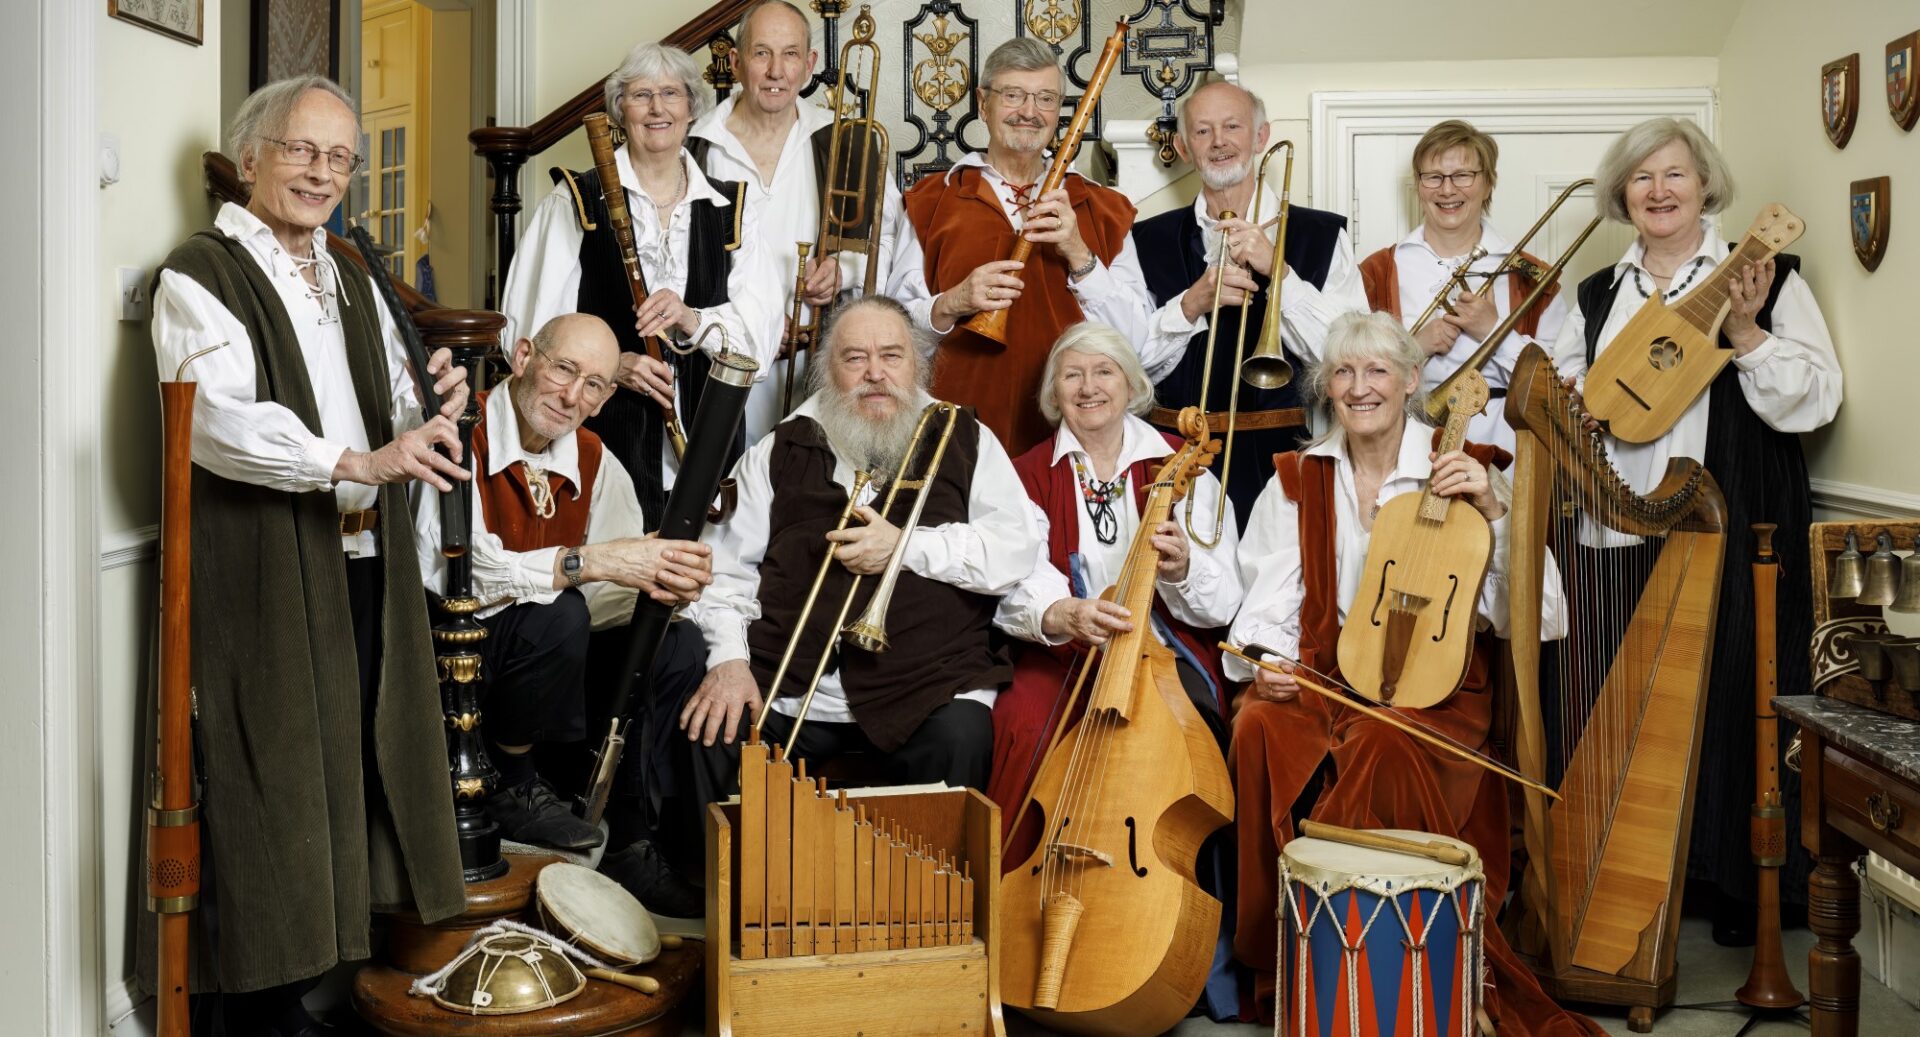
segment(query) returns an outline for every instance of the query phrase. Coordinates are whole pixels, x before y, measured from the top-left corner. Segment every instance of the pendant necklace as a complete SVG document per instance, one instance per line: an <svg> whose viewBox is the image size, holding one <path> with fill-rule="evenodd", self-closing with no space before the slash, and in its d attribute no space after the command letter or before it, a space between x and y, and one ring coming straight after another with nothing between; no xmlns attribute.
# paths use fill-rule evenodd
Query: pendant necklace
<svg viewBox="0 0 1920 1037"><path fill-rule="evenodd" d="M1128 476L1127 470L1123 468L1114 480L1103 483L1093 477L1078 456L1073 462L1086 509L1093 524L1095 533L1100 543L1107 545L1116 544L1118 537L1118 524L1113 503L1124 494Z"/></svg>

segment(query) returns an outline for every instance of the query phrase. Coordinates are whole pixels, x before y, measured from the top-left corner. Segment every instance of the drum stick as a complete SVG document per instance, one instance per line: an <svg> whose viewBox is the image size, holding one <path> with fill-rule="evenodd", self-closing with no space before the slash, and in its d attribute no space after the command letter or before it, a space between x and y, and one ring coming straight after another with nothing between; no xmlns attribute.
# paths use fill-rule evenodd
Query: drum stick
<svg viewBox="0 0 1920 1037"><path fill-rule="evenodd" d="M587 976L629 988L644 994L658 994L660 987L659 982L655 978L639 975L630 975L602 968L590 967L583 970Z"/></svg>
<svg viewBox="0 0 1920 1037"><path fill-rule="evenodd" d="M1300 831L1309 837L1369 848L1425 857L1453 866L1465 866L1472 860L1472 854L1460 848L1440 841L1417 842L1373 831L1356 830L1315 821L1301 821Z"/></svg>

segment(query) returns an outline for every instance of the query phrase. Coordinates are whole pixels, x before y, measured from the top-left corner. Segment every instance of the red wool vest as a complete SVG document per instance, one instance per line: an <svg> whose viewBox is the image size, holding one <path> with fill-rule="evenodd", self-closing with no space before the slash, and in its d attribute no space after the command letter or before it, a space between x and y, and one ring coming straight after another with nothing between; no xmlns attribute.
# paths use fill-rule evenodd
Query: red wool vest
<svg viewBox="0 0 1920 1037"><path fill-rule="evenodd" d="M584 428L575 431L581 486L574 487L570 479L554 473L549 476L555 513L548 519L536 514L524 464L514 464L488 475L488 421L482 421L474 427L472 447L476 487L487 529L500 538L507 551L524 552L550 547L570 547L584 545L593 486L604 454L601 438ZM482 413L486 413L487 391L476 394Z"/></svg>

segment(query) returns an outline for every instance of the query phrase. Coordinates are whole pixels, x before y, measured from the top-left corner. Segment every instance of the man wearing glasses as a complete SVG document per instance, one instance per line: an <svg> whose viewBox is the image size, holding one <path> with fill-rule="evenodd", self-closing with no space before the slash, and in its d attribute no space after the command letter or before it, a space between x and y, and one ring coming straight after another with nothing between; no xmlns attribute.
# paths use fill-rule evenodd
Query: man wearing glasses
<svg viewBox="0 0 1920 1037"><path fill-rule="evenodd" d="M1156 306L1141 348L1143 366L1155 382L1160 405L1148 419L1171 430L1180 407L1201 403L1204 379L1205 406L1215 433L1224 433L1228 407L1238 392L1238 456L1243 460L1223 476L1234 513L1243 524L1273 472L1266 458L1296 448L1308 435L1300 390L1306 363L1316 359L1332 322L1343 313L1368 310L1344 216L1292 204L1280 270L1271 270L1283 155L1276 154L1257 206L1261 227L1253 227L1257 166L1268 145L1270 129L1261 99L1238 85L1218 81L1193 92L1180 107L1176 151L1196 168L1203 189L1193 204L1140 222L1132 233L1142 255L1150 257L1145 274ZM1235 384L1233 353L1244 320L1247 351L1253 351L1275 292L1281 308L1281 340L1296 379L1274 390ZM1210 379L1205 372L1209 331L1217 343ZM1210 327L1217 272L1220 276L1218 327Z"/></svg>
<svg viewBox="0 0 1920 1037"><path fill-rule="evenodd" d="M908 227L901 229L890 294L904 303L916 322L941 336L932 391L934 397L967 403L1015 456L1054 432L1037 403L1040 375L1052 343L1066 327L1086 319L1110 324L1135 344L1144 339L1150 308L1139 258L1128 234L1136 211L1125 196L1072 173L1053 193L1034 196L1049 167L1048 149L1058 126L1064 81L1052 49L1025 36L996 47L982 69L977 103L990 137L986 152L969 154L945 171L922 178L904 196ZM977 312L1009 310L1006 346L966 330L963 322ZM1009 260L1017 235L1037 245L1024 268Z"/></svg>
<svg viewBox="0 0 1920 1037"><path fill-rule="evenodd" d="M365 273L328 248L324 226L345 194L361 134L354 104L338 85L318 76L271 83L245 100L228 131L228 152L252 193L246 206L224 204L213 222L169 255L154 284L152 330L160 376L198 382L192 447L195 739L201 782L208 892L194 916L211 940L213 968L195 981L222 993L218 1010L227 1033L297 1035L320 1032L299 999L332 964L370 955L370 912L409 909L430 923L465 909L436 673L406 497L407 484L419 479L431 492L463 478L455 420L467 401L464 373L438 350L423 373L409 370L394 324ZM421 415L417 377L432 377L445 402L439 415Z"/></svg>
<svg viewBox="0 0 1920 1037"><path fill-rule="evenodd" d="M585 691L590 630L625 623L640 592L669 605L695 600L710 578L710 549L701 543L650 538L631 477L594 432L581 427L614 396L621 354L613 329L592 314L566 314L550 320L533 338L519 338L510 351L511 376L479 398L483 416L473 435L475 491L470 553L474 596L483 604L476 616L489 635L478 645L486 687L485 720L489 753L503 777L488 807L504 838L577 851L601 845L602 833L576 816L534 768L533 744L580 742L587 734ZM424 493L417 509L416 540L421 572L430 590L443 590L447 563L440 551L440 496ZM704 652L694 634L688 673L688 690L702 673ZM669 647L661 657L667 667L677 654ZM677 704L683 693L658 691Z"/></svg>

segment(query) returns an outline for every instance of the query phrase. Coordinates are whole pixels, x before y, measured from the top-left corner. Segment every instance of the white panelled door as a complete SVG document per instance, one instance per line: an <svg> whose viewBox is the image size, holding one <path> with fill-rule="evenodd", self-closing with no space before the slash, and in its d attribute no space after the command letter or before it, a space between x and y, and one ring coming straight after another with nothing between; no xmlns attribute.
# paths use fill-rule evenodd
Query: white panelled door
<svg viewBox="0 0 1920 1037"><path fill-rule="evenodd" d="M1416 142L1430 126L1447 118L1461 118L1492 134L1500 145L1499 179L1490 216L1503 236L1516 242L1566 186L1591 175L1607 146L1622 131L1649 117L1668 116L1691 119L1713 137L1715 107L1710 89L1669 90L1390 92L1316 92L1312 98L1312 195L1315 205L1350 217L1357 259L1399 241L1421 220L1409 162ZM1595 214L1591 188L1582 188L1526 248L1548 262L1555 261ZM1617 260L1633 238L1629 227L1605 222L1586 243L1563 276L1565 286Z"/></svg>

